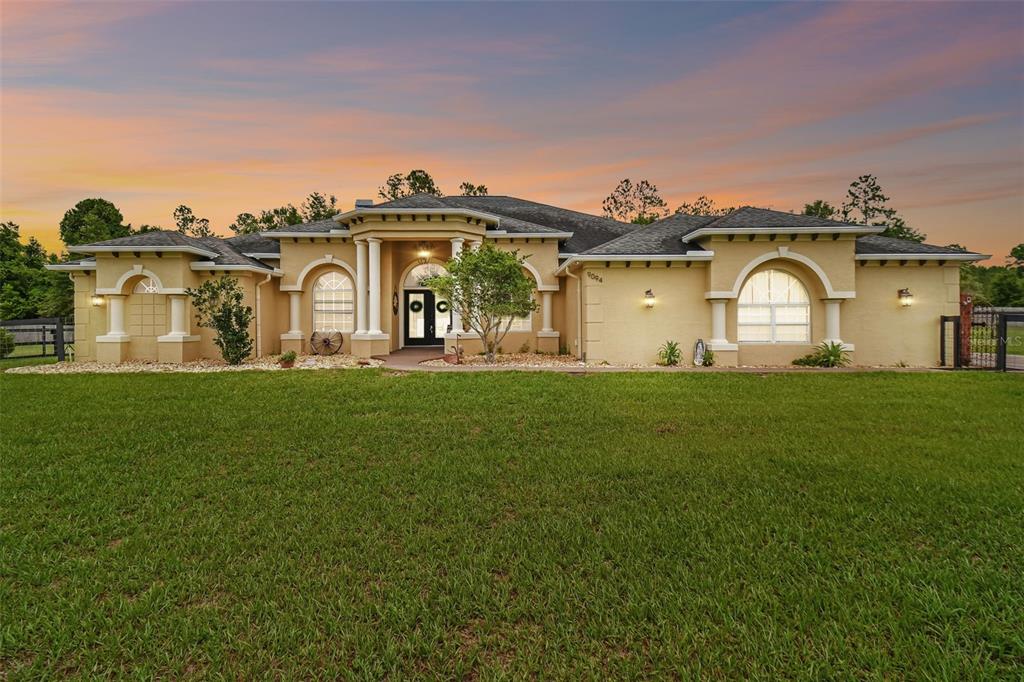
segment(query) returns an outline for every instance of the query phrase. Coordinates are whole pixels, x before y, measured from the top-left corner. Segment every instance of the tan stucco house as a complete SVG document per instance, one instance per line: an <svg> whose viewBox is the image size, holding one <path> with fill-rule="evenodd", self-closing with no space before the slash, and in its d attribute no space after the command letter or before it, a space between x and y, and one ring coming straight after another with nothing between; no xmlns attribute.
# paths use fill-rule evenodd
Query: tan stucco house
<svg viewBox="0 0 1024 682"><path fill-rule="evenodd" d="M76 359L115 362L138 359L173 362L220 357L210 330L197 328L185 289L226 273L238 278L255 313L251 331L257 356L308 350L310 336L317 330L342 332L345 350L363 357L385 355L412 345L450 345L463 324L447 304L419 286L420 277L462 250L485 242L526 255L526 267L536 282L538 309L530 319L517 320L503 343L505 351L567 352L593 362L652 363L665 340L677 340L689 356L696 341L703 338L721 365L785 365L824 340L845 343L856 365L932 366L938 364L940 316L958 313L960 263L987 258L980 254L878 236L879 228L749 207L721 216L674 215L649 225L640 226L511 197L418 195L378 204L364 200L330 220L230 238L194 238L170 231L155 231L70 249L88 257L49 268L69 271L75 283ZM472 334L460 333L464 347L473 352Z"/></svg>

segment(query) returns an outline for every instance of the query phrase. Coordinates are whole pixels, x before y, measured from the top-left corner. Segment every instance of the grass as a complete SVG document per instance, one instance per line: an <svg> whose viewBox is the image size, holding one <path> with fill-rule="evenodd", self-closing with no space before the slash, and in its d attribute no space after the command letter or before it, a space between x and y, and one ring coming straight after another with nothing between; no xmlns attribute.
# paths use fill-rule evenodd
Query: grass
<svg viewBox="0 0 1024 682"><path fill-rule="evenodd" d="M540 373L398 374L369 370L189 375L1 376L3 423L0 457L0 676L159 676L421 678L849 677L1015 678L1024 666L1024 450L1021 431L1022 378L993 373L568 375Z"/></svg>

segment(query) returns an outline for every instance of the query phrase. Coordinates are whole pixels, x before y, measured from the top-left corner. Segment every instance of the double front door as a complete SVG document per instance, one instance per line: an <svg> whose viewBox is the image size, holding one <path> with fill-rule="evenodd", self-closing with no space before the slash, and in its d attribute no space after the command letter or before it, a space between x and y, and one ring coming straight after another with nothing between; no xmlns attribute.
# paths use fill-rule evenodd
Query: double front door
<svg viewBox="0 0 1024 682"><path fill-rule="evenodd" d="M411 346L444 346L444 334L448 331L451 319L450 304L446 301L435 297L434 293L428 290L406 290L404 303L405 317L404 345Z"/></svg>

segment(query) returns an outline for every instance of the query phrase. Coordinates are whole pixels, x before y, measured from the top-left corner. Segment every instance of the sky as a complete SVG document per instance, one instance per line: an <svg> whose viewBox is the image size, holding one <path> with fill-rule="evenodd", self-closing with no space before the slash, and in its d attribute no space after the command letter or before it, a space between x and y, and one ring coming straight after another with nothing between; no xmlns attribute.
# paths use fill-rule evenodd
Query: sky
<svg viewBox="0 0 1024 682"><path fill-rule="evenodd" d="M56 250L60 218L81 198L99 196L115 202L130 223L173 227L172 210L184 202L223 234L236 215L301 201L312 190L334 194L345 209L358 198L373 198L388 174L422 168L431 172L444 192L455 193L462 180L485 184L492 194L506 194L594 213L621 178L650 180L672 208L704 193L724 205L754 205L789 211L820 198L839 205L852 179L874 173L896 209L933 244L958 243L1001 259L1024 238L1024 2L759 3L524 3L156 2L55 4L0 2L0 215Z"/></svg>

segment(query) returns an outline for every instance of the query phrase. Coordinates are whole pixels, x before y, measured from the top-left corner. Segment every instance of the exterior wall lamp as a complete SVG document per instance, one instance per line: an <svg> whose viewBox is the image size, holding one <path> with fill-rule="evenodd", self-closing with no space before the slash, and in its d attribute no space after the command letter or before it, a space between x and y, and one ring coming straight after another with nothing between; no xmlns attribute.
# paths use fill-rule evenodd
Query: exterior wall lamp
<svg viewBox="0 0 1024 682"><path fill-rule="evenodd" d="M644 298L644 304L646 308L650 309L654 307L656 302L656 298L652 290L648 289L645 293Z"/></svg>
<svg viewBox="0 0 1024 682"><path fill-rule="evenodd" d="M907 288L903 288L898 291L898 295L901 306L908 307L912 305L914 301L913 293Z"/></svg>
<svg viewBox="0 0 1024 682"><path fill-rule="evenodd" d="M97 307L103 305L105 301L103 296L97 294L93 294L90 299L91 305Z"/></svg>

